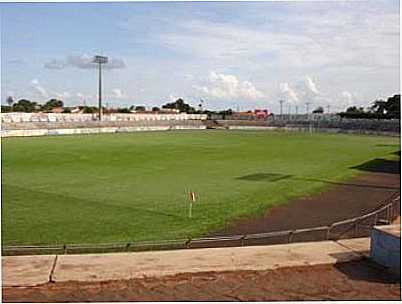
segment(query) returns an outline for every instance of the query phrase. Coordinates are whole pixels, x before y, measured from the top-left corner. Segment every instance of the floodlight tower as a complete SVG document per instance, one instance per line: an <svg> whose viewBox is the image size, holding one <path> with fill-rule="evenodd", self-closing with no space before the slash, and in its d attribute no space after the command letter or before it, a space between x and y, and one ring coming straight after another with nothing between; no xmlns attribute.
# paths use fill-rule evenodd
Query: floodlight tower
<svg viewBox="0 0 402 304"><path fill-rule="evenodd" d="M103 120L102 119L102 64L106 64L108 61L108 57L96 55L94 58L93 62L98 64L99 78L98 92L99 110L99 121Z"/></svg>

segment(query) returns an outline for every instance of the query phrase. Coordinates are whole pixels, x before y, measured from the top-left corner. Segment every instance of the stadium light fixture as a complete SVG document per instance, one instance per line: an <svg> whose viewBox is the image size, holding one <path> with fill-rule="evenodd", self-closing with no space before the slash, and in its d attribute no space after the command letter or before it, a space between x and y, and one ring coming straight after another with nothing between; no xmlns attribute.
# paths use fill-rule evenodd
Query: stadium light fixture
<svg viewBox="0 0 402 304"><path fill-rule="evenodd" d="M102 64L106 64L108 61L108 57L96 55L94 58L93 62L98 64L99 78L98 93L99 111L99 121L103 120L102 119Z"/></svg>

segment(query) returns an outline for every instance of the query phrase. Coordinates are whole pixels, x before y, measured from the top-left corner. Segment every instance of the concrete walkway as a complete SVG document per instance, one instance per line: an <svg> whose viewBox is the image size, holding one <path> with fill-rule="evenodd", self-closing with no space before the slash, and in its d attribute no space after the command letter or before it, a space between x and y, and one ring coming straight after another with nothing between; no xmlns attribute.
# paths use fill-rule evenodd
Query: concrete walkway
<svg viewBox="0 0 402 304"><path fill-rule="evenodd" d="M2 277L3 287L28 287L46 283L50 281L57 282L75 281L88 282L119 280L148 277L159 277L184 273L214 272L246 270L271 270L286 267L291 267L311 265L332 264L359 259L369 251L369 238L347 240L301 243L280 245L241 247L196 249L165 251L126 253L74 255L58 255L26 256L2 257Z"/></svg>

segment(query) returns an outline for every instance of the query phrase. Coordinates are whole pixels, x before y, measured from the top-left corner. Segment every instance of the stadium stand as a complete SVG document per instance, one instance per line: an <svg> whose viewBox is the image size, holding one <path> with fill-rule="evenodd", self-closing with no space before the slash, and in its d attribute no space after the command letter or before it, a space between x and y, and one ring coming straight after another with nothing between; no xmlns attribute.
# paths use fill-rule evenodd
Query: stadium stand
<svg viewBox="0 0 402 304"><path fill-rule="evenodd" d="M45 113L1 113L1 120L2 126L1 137L18 136L34 136L51 135L74 134L103 133L128 132L146 130L161 130L184 129L205 129L206 127L202 121L207 119L207 115L179 113L181 114L112 114L103 116L103 121L98 121L95 114L67 114Z"/></svg>

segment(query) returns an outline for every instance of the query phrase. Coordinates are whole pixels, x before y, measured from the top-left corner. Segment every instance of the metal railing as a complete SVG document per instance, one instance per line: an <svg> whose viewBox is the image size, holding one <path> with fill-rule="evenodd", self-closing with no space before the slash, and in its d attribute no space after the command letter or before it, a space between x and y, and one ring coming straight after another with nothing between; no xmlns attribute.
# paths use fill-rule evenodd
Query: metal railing
<svg viewBox="0 0 402 304"><path fill-rule="evenodd" d="M215 237L195 238L196 239L188 238L171 240L155 241L140 241L126 242L95 244L68 244L41 246L2 246L2 255L22 255L45 254L67 254L90 253L123 252L157 250L166 250L199 248L230 247L281 244L299 242L333 240L368 236L373 225L389 224L400 215L400 193L396 192L379 207L373 211L364 215L336 222L327 226L261 233Z"/></svg>

